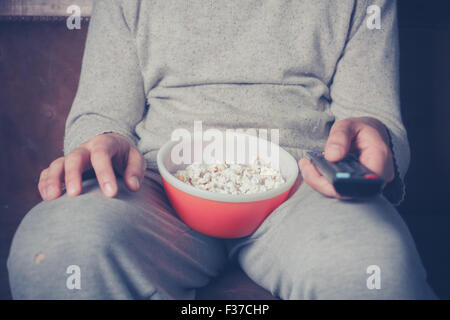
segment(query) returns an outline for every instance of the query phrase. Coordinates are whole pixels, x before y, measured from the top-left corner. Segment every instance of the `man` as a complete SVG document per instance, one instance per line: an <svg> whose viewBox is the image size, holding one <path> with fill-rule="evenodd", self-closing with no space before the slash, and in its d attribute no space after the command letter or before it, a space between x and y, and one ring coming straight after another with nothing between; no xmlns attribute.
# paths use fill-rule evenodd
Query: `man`
<svg viewBox="0 0 450 320"><path fill-rule="evenodd" d="M67 120L63 157L57 159L40 175L39 190L44 200L27 214L15 235L8 262L13 298L160 299L190 299L195 297L195 289L205 285L220 272L228 258L236 259L251 279L281 299L427 299L436 297L426 282L426 274L408 229L393 206L403 199L403 179L409 163L409 147L399 108L398 89L398 42L395 1L384 0L288 1L121 1L96 1L88 36L78 92ZM275 128L280 130L280 144L299 160L303 181L292 197L273 212L252 235L238 239L219 239L196 233L179 220L165 197L155 163L156 152L176 128L190 128L196 119L213 128ZM384 195L363 201L344 201L303 155L305 151L324 149L327 160L340 161L349 150L358 151L360 161L388 182ZM66 268L77 265L83 277L79 290L68 290ZM381 29L367 27L368 6L380 7ZM381 286L370 285L371 270L377 270ZM82 172L93 168L97 178L82 181Z"/></svg>

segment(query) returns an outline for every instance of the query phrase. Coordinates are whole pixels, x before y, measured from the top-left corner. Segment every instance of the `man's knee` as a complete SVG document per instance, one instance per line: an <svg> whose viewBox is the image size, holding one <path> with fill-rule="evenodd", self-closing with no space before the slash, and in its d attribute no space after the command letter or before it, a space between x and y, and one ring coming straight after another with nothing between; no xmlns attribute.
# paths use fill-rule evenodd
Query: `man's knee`
<svg viewBox="0 0 450 320"><path fill-rule="evenodd" d="M304 251L300 260L292 263L298 268L294 273L293 284L294 295L300 293L317 297L335 299L417 299L431 298L430 290L426 281L426 273L422 265L420 257L408 229L397 212L385 199L380 197L369 201L353 202L336 202L333 211L324 215L330 219L324 219L321 227L314 228L315 235L310 234L310 238L298 251Z"/></svg>
<svg viewBox="0 0 450 320"><path fill-rule="evenodd" d="M426 298L431 297L430 290L426 282L426 275L412 238L407 227L395 209L382 197L366 201L347 202L324 198L318 194L305 194L284 208L276 225L241 251L240 260L246 270L256 281L284 299L339 299L378 298L391 299ZM271 264L270 270L264 267Z"/></svg>
<svg viewBox="0 0 450 320"><path fill-rule="evenodd" d="M133 232L129 229L131 216L127 216L126 211L130 209L124 202L116 199L110 199L96 193L87 193L70 199L65 195L55 200L40 203L30 210L21 223L14 236L7 262L12 293L15 298L25 298L33 297L32 288L42 293L47 288L58 286L64 288L66 284L68 268L73 265L79 266L91 271L101 264L110 249L117 243L124 242L128 233Z"/></svg>
<svg viewBox="0 0 450 320"><path fill-rule="evenodd" d="M22 221L15 235L13 245L17 245L26 244L33 247L39 246L44 247L51 247L56 246L63 247L67 244L74 246L87 246L82 250L89 250L89 247L96 247L106 241L109 242L114 241L114 237L120 237L125 230L127 223L131 216L125 213L131 208L123 201L116 199L110 199L101 195L93 194L84 194L73 198L69 198L65 196L52 201L45 201L41 202L30 210Z"/></svg>

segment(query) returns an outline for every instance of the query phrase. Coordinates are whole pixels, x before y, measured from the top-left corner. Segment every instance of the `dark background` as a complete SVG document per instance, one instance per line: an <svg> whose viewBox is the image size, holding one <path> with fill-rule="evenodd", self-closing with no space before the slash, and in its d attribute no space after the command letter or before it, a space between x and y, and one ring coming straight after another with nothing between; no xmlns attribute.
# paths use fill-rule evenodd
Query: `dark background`
<svg viewBox="0 0 450 320"><path fill-rule="evenodd" d="M65 21L44 21L36 19L36 21L0 21L0 298L10 299L5 262L13 234L24 214L40 200L36 186L39 174L51 161L62 154L62 142L65 120L76 91L88 22L82 22L82 30L70 31L65 27ZM450 177L450 126L447 122L450 118L450 0L399 0L399 16L401 55L401 94L403 118L408 131L412 154L410 169L406 179L407 189L407 200L398 208L412 233L429 275L429 281L440 297L450 299L450 196L448 184Z"/></svg>
<svg viewBox="0 0 450 320"><path fill-rule="evenodd" d="M441 298L450 299L450 189L449 185L450 177L450 53L450 0L436 1L401 0L399 5L400 42L401 48L401 97L403 118L408 131L412 155L410 168L406 179L407 189L407 199L399 208L414 237L428 273L430 282Z"/></svg>

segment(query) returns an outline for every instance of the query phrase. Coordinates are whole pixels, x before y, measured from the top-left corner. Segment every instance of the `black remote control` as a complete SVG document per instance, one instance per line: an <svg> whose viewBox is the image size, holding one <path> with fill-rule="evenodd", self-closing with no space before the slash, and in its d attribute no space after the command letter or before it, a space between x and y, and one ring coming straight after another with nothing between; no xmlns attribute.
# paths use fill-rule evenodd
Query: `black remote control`
<svg viewBox="0 0 450 320"><path fill-rule="evenodd" d="M325 159L323 152L308 152L307 156L317 168L319 172L329 180L333 185L337 193L343 197L360 198L373 196L380 193L384 186L384 180L363 165L352 155L348 154L343 160L336 162L330 162Z"/></svg>

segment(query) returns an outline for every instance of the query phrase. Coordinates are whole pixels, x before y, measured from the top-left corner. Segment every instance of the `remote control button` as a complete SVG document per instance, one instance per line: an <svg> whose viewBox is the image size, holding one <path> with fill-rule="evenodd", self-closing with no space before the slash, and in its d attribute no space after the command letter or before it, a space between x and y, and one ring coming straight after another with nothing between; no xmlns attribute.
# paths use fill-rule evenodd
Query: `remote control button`
<svg viewBox="0 0 450 320"><path fill-rule="evenodd" d="M364 177L366 179L378 179L378 176L375 174L365 174Z"/></svg>
<svg viewBox="0 0 450 320"><path fill-rule="evenodd" d="M351 178L350 177L350 173L344 172L337 172L336 174L336 178L345 179Z"/></svg>
<svg viewBox="0 0 450 320"><path fill-rule="evenodd" d="M319 157L323 157L323 153L321 152L314 152L314 156Z"/></svg>

